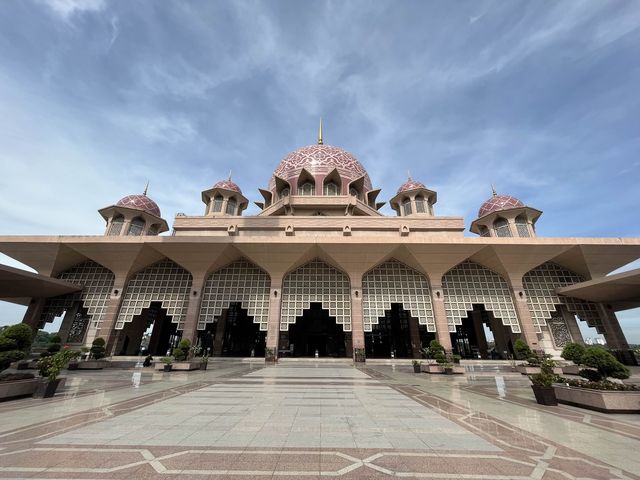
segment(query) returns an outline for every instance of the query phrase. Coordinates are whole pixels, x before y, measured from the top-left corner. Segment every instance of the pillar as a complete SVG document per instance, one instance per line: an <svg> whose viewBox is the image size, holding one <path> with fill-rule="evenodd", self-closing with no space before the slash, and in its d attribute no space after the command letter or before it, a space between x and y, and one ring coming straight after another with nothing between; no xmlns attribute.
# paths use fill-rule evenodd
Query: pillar
<svg viewBox="0 0 640 480"><path fill-rule="evenodd" d="M355 277L359 280L354 286L353 278L350 279L352 283L351 294L351 315L352 337L352 357L355 362L361 362L365 360L365 346L364 325L363 316L362 293L362 288L359 284L363 275L359 274Z"/></svg>
<svg viewBox="0 0 640 480"><path fill-rule="evenodd" d="M575 315L571 314L564 306L560 306L560 311L562 315L572 340L574 343L578 343L582 345L585 345L583 337L576 319Z"/></svg>
<svg viewBox="0 0 640 480"><path fill-rule="evenodd" d="M223 310L222 314L219 318L216 325L216 330L214 338L212 356L216 356L218 357L222 355L226 325L226 319L228 310Z"/></svg>
<svg viewBox="0 0 640 480"><path fill-rule="evenodd" d="M526 294L522 285L513 285L511 289L514 306L516 310L517 317L520 325L522 337L533 351L540 350L541 346L539 344L538 337L527 303Z"/></svg>
<svg viewBox="0 0 640 480"><path fill-rule="evenodd" d="M417 318L409 318L408 321L410 336L411 348L412 358L417 359L421 358L421 344L419 330L419 324Z"/></svg>
<svg viewBox="0 0 640 480"><path fill-rule="evenodd" d="M282 288L281 281L274 282L272 278L272 283L269 294L269 309L267 329L265 355L265 359L268 361L277 361L278 355L280 331L281 303L281 298Z"/></svg>
<svg viewBox="0 0 640 480"><path fill-rule="evenodd" d="M117 331L115 329L117 319L124 295L124 290L126 282L126 277L116 275L109 299L107 305L105 313L98 327L98 331L96 336L105 339L106 343L106 351L107 355L112 355L116 344Z"/></svg>
<svg viewBox="0 0 640 480"><path fill-rule="evenodd" d="M471 317L473 324L478 348L481 358L486 359L488 358L488 346L485 333L484 328L482 317L482 313L478 311L471 311Z"/></svg>
<svg viewBox="0 0 640 480"><path fill-rule="evenodd" d="M433 310L436 326L436 337L438 341L444 348L446 352L452 352L452 346L445 306L444 301L444 295L441 283L441 278L439 278L437 283L432 283L431 294Z"/></svg>
<svg viewBox="0 0 640 480"><path fill-rule="evenodd" d="M70 329L75 317L79 310L80 304L78 301L73 306L66 311L58 333L61 339L63 344L68 344L68 337Z"/></svg>
<svg viewBox="0 0 640 480"><path fill-rule="evenodd" d="M612 350L628 351L629 347L628 343L613 309L612 309L610 305L602 304L596 304L602 320L605 330L603 333L608 346Z"/></svg>
<svg viewBox="0 0 640 480"><path fill-rule="evenodd" d="M202 293L206 279L206 274L203 273L198 275L192 273L192 283L188 301L187 311L185 317L182 334L182 338L190 340L192 345L197 344L197 326L199 317L202 298Z"/></svg>
<svg viewBox="0 0 640 480"><path fill-rule="evenodd" d="M32 329L32 337L35 338L40 326L42 314L46 303L46 298L43 297L39 298L32 298L23 317L22 323L29 325Z"/></svg>

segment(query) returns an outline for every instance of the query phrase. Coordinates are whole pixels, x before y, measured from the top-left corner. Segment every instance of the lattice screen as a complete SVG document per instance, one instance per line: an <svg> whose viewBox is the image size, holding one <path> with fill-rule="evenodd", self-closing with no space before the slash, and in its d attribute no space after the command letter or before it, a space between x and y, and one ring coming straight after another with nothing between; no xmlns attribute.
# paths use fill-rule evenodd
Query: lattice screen
<svg viewBox="0 0 640 480"><path fill-rule="evenodd" d="M81 301L83 307L87 309L87 313L96 327L104 316L114 281L114 274L106 268L92 261L86 261L59 274L57 278L82 287L82 291L51 298L47 300L41 318L41 324L52 321L56 317L62 315L65 311L73 306L75 302Z"/></svg>
<svg viewBox="0 0 640 480"><path fill-rule="evenodd" d="M253 317L254 323L259 323L261 331L266 331L268 322L270 279L268 274L245 259L241 259L210 275L207 280L204 287L198 325L198 330L204 330L207 323L212 323L214 319L222 314L223 309L228 308L231 302L240 302L243 308L247 309L249 316Z"/></svg>
<svg viewBox="0 0 640 480"><path fill-rule="evenodd" d="M432 309L429 284L425 276L413 269L396 260L390 260L376 267L365 274L363 278L363 315L364 331L368 332L372 331L372 325L377 324L380 317L384 317L386 310L390 310L392 303L401 303L404 309L409 311L411 316L418 319L419 324L426 325L429 332L435 332L436 328Z"/></svg>
<svg viewBox="0 0 640 480"><path fill-rule="evenodd" d="M287 275L283 283L280 331L287 331L290 324L296 323L296 317L302 316L305 309L309 309L312 302L318 302L322 303L323 308L328 310L330 316L336 318L336 323L342 325L344 331L351 331L351 313L350 286L348 278L345 274L319 260L315 259Z"/></svg>
<svg viewBox="0 0 640 480"><path fill-rule="evenodd" d="M482 266L470 261L465 261L447 272L443 278L443 290L445 306L448 321L449 331L454 333L455 325L462 325L462 319L468 316L467 312L473 310L473 304L483 304L486 310L491 311L495 317L502 320L503 325L511 327L511 332L520 333L520 327L509 287L505 280L498 274Z"/></svg>
<svg viewBox="0 0 640 480"><path fill-rule="evenodd" d="M523 275L523 284L531 317L538 332L546 325L546 321L552 318L552 314L559 305L565 305L570 313L578 316L582 320L587 322L590 327L595 327L600 334L604 331L602 321L595 304L583 300L567 297L560 297L555 292L557 288L572 285L584 281L582 277L552 262L547 262Z"/></svg>
<svg viewBox="0 0 640 480"><path fill-rule="evenodd" d="M163 308L167 309L167 315L172 316L172 322L178 324L178 329L182 329L187 310L192 281L192 276L188 271L170 260L166 259L154 264L135 274L129 281L125 290L125 294L116 325L116 329L123 329L126 322L131 322L134 316L141 314L142 310L149 307L152 302L161 302Z"/></svg>

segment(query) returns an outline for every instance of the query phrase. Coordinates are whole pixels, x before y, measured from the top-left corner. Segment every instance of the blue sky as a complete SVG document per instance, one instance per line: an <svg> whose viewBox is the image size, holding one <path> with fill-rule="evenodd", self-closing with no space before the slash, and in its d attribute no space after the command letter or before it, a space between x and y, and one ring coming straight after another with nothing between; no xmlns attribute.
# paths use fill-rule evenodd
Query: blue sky
<svg viewBox="0 0 640 480"><path fill-rule="evenodd" d="M640 2L634 1L368 1L213 1L5 0L0 3L0 211L0 234L102 234L105 225L96 210L142 189L149 179L149 193L170 222L175 213L202 214L200 192L233 170L233 178L251 200L260 200L257 188L266 186L273 169L290 150L314 142L319 116L325 119L325 142L346 148L360 159L387 201L410 174L438 192L437 215L463 215L469 225L494 182L499 193L512 194L545 213L537 224L539 236L640 237L639 180L640 174ZM630 341L640 342L640 312L620 314ZM23 309L0 302L0 324L19 321Z"/></svg>

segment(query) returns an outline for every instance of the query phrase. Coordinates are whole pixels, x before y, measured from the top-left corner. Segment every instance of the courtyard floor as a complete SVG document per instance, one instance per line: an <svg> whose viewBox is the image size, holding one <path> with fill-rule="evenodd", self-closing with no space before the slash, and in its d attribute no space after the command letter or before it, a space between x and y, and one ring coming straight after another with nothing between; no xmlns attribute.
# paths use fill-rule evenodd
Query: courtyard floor
<svg viewBox="0 0 640 480"><path fill-rule="evenodd" d="M210 362L208 371L157 373L144 369L67 372L66 387L51 399L23 399L0 403L0 478L95 479L318 478L326 476L365 479L396 477L446 479L640 479L640 415L608 415L567 406L543 407L535 403L527 378L496 365L468 365L465 376L414 374L410 364L354 366L347 362L283 362L276 366L228 360ZM640 376L640 369L634 369L634 377Z"/></svg>

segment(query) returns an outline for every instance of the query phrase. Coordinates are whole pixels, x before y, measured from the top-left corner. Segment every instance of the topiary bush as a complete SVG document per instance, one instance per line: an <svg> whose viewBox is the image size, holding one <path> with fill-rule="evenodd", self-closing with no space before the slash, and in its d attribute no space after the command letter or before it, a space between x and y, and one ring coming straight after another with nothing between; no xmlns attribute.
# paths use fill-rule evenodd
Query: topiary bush
<svg viewBox="0 0 640 480"><path fill-rule="evenodd" d="M185 361L188 357L191 344L190 340L184 339L179 342L178 346L173 349L173 355L176 361Z"/></svg>
<svg viewBox="0 0 640 480"><path fill-rule="evenodd" d="M103 358L106 356L106 352L105 347L106 343L104 339L99 337L92 342L92 346L90 349L90 354L93 359L98 360Z"/></svg>
<svg viewBox="0 0 640 480"><path fill-rule="evenodd" d="M535 356L528 345L525 341L521 339L517 339L513 345L515 357L518 360L525 360Z"/></svg>
<svg viewBox="0 0 640 480"><path fill-rule="evenodd" d="M585 352L581 359L583 365L595 369L600 375L602 379L609 377L620 379L624 379L629 378L631 372L609 352L603 348L595 346L585 348ZM579 374L582 375L582 369Z"/></svg>
<svg viewBox="0 0 640 480"><path fill-rule="evenodd" d="M18 361L24 359L27 355L30 349L32 332L31 327L25 324L17 324L5 328L0 334L0 371L9 367L12 362Z"/></svg>
<svg viewBox="0 0 640 480"><path fill-rule="evenodd" d="M561 355L562 358L568 361L571 361L577 365L583 363L582 359L586 351L585 347L583 345L576 343L568 343L563 349Z"/></svg>
<svg viewBox="0 0 640 480"><path fill-rule="evenodd" d="M48 346L47 347L47 352L51 354L56 353L60 351L62 347L62 341L61 337L57 335L54 335L50 337L50 342Z"/></svg>
<svg viewBox="0 0 640 480"><path fill-rule="evenodd" d="M435 358L440 355L444 356L445 352L445 350L443 346L436 340L432 340L429 345L428 350L427 348L428 353L431 358Z"/></svg>

